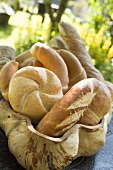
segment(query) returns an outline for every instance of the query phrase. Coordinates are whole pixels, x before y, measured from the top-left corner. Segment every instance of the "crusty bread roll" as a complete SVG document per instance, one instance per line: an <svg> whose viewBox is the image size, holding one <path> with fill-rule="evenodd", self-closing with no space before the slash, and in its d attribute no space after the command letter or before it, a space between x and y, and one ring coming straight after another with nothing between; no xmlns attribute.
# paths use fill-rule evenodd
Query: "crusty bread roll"
<svg viewBox="0 0 113 170"><path fill-rule="evenodd" d="M44 67L43 66L43 64L31 55L30 50L27 50L17 56L15 59L19 64L19 69L29 65L30 66Z"/></svg>
<svg viewBox="0 0 113 170"><path fill-rule="evenodd" d="M37 123L52 107L63 95L62 92L62 86L60 81L56 75L52 72L51 71L44 68L38 67L26 66L17 71L12 78L10 82L8 96L10 104L15 111L27 116L31 119L32 123Z"/></svg>
<svg viewBox="0 0 113 170"><path fill-rule="evenodd" d="M55 36L51 39L50 40L48 43L48 47L49 46L54 49L57 50L62 49L66 49L65 45L64 44L63 39L59 36Z"/></svg>
<svg viewBox="0 0 113 170"><path fill-rule="evenodd" d="M62 85L63 93L67 92L68 88L69 79L68 76L68 70L66 65L64 61L58 53L54 50L45 44L41 43L37 42L39 43L36 43L31 47L30 52L32 55L33 56L41 62L46 69L48 69L57 75L57 76L60 80Z"/></svg>
<svg viewBox="0 0 113 170"><path fill-rule="evenodd" d="M78 82L83 79L87 78L86 72L85 71L80 62L76 57L77 56L75 56L70 52L66 50L62 49L58 50L56 50L58 54L62 57L66 64L68 69L69 82L68 89L69 89Z"/></svg>
<svg viewBox="0 0 113 170"><path fill-rule="evenodd" d="M82 39L76 30L75 27L70 24L66 22L63 22L59 23L59 31L63 40L64 40L64 43L67 49L71 52L78 58L86 72L88 78L97 78L99 80L104 81L104 80L103 76L99 70L95 68L92 62L91 56L89 55L87 51L84 43Z"/></svg>
<svg viewBox="0 0 113 170"><path fill-rule="evenodd" d="M8 62L12 60L15 60L15 51L12 47L3 45L4 46L0 46L0 71L4 65Z"/></svg>
<svg viewBox="0 0 113 170"><path fill-rule="evenodd" d="M80 119L81 115L83 115L85 110L87 110L96 94L97 94L99 88L99 84L98 80L93 78L88 78L90 79L85 79L80 81L76 84L59 100L52 108L43 118L39 123L35 129L42 133L49 136L59 136L65 133L65 131L69 129L71 127Z"/></svg>
<svg viewBox="0 0 113 170"><path fill-rule="evenodd" d="M91 104L81 117L79 121L77 122L79 123L87 125L97 125L100 121L109 111L111 107L112 101L110 92L107 86L103 82L99 81L99 88L97 93L93 99L92 103Z"/></svg>
<svg viewBox="0 0 113 170"><path fill-rule="evenodd" d="M9 86L10 81L12 77L15 73L16 71L17 73L18 67L18 63L14 61L10 61L8 62L2 67L0 77L0 86L2 93L3 97L7 100L8 100L8 96Z"/></svg>

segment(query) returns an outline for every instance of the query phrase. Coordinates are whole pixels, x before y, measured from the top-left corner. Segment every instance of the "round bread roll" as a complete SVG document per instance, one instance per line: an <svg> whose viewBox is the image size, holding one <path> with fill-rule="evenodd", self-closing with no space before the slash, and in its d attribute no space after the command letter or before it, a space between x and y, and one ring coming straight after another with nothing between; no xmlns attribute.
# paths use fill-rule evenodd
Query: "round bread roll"
<svg viewBox="0 0 113 170"><path fill-rule="evenodd" d="M60 81L56 75L52 72L51 71L44 68L38 67L27 66L22 68L15 73L10 82L8 95L9 101L12 107L15 111L27 116L31 119L32 123L38 123L42 118L52 107L63 95L62 90L62 86Z"/></svg>
<svg viewBox="0 0 113 170"><path fill-rule="evenodd" d="M15 60L15 51L12 47L8 46L7 46L3 45L5 46L0 46L0 71L4 65L8 62L12 60Z"/></svg>
<svg viewBox="0 0 113 170"><path fill-rule="evenodd" d="M68 90L68 85L69 81L68 74L68 70L66 65L64 61L60 55L54 50L45 44L41 43L37 42L39 43L36 43L31 47L30 52L32 55L33 56L42 63L45 68L48 69L57 75L57 76L60 80L62 85L63 93L66 93Z"/></svg>

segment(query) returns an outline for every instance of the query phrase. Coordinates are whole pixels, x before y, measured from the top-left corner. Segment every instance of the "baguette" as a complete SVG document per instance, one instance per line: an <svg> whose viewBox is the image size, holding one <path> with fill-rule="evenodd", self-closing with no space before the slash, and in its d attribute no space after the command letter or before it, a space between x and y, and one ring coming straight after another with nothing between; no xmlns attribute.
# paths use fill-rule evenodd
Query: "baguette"
<svg viewBox="0 0 113 170"><path fill-rule="evenodd" d="M31 47L30 52L32 55L33 56L42 63L45 68L51 71L56 74L59 79L60 79L62 86L63 93L66 93L68 89L69 78L68 77L68 70L66 65L64 61L58 53L54 50L45 44L39 43L39 42L35 44Z"/></svg>
<svg viewBox="0 0 113 170"><path fill-rule="evenodd" d="M85 79L80 81L76 84L59 100L52 108L43 118L39 123L36 128L36 130L43 134L50 136L54 136L54 137L63 135L64 133L76 123L88 108L90 105L93 99L97 93L99 88L99 84L97 79L91 78L87 79Z"/></svg>
<svg viewBox="0 0 113 170"><path fill-rule="evenodd" d="M85 47L85 45L83 41L78 33L74 27L68 23L64 22L60 22L62 23L59 23L59 31L63 40L64 40L64 43L67 49L71 52L78 58L86 72L88 78L97 78L99 80L104 81L104 80L103 76L99 70L95 68L92 62L91 56L88 53Z"/></svg>

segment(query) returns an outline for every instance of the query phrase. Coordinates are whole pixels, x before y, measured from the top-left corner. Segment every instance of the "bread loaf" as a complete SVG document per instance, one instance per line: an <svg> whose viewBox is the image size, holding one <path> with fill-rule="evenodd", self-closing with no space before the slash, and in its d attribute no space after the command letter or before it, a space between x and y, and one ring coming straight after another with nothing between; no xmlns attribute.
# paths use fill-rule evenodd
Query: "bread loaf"
<svg viewBox="0 0 113 170"><path fill-rule="evenodd" d="M75 56L70 52L66 50L62 49L58 50L56 50L58 54L62 57L66 64L68 69L69 82L68 89L69 89L78 82L83 79L87 78L86 72L85 71L80 62L76 57L77 56Z"/></svg>
<svg viewBox="0 0 113 170"><path fill-rule="evenodd" d="M92 62L91 56L88 53L86 49L85 45L80 36L76 30L74 26L70 25L70 24L65 22L61 22L60 24L59 22L59 29L61 36L64 41L64 43L67 49L71 52L78 58L86 72L88 78L97 78L99 80L104 81L104 79L102 75L99 70L95 68Z"/></svg>
<svg viewBox="0 0 113 170"><path fill-rule="evenodd" d="M60 80L62 85L62 88L64 93L67 92L68 88L69 79L68 76L68 72L67 67L64 61L58 53L54 50L45 44L41 43L39 43L39 42L35 44L31 47L30 52L32 55L33 56L42 63L45 68L48 69L57 75L57 76Z"/></svg>
<svg viewBox="0 0 113 170"><path fill-rule="evenodd" d="M110 92L107 86L103 82L99 81L99 88L97 93L93 99L92 103L90 105L86 111L84 112L83 116L81 116L80 120L77 122L79 123L87 125L97 125L100 121L109 111L111 107L112 101Z"/></svg>
<svg viewBox="0 0 113 170"><path fill-rule="evenodd" d="M2 67L0 77L0 86L2 93L3 97L7 100L8 100L8 96L9 86L10 81L13 75L17 72L18 68L18 63L14 61L10 61L8 62Z"/></svg>
<svg viewBox="0 0 113 170"><path fill-rule="evenodd" d="M60 81L56 75L52 72L51 71L44 68L38 67L26 66L17 71L12 78L10 82L8 96L10 104L14 110L15 111L27 116L31 119L32 123L36 123L40 121L42 118L63 95L62 92L62 86Z"/></svg>
<svg viewBox="0 0 113 170"><path fill-rule="evenodd" d="M85 111L86 110L87 110L98 91L99 87L99 83L97 79L91 78L87 79L85 79L80 81L76 84L59 100L52 108L43 118L39 123L36 128L38 131L46 135L51 136L59 136L63 134L79 120L82 114L83 115Z"/></svg>

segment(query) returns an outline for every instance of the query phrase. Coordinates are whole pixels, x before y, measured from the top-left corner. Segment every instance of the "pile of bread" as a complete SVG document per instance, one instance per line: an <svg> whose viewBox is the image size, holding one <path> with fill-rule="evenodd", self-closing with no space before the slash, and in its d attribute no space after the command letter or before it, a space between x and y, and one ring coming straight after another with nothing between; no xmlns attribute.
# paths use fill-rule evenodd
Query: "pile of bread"
<svg viewBox="0 0 113 170"><path fill-rule="evenodd" d="M8 101L15 112L19 113L26 116L30 118L32 123L35 125L37 131L45 135L56 137L62 136L65 132L77 123L83 124L89 126L98 125L103 118L109 111L111 107L113 99L113 85L111 82L105 81L100 71L95 68L92 62L92 60L86 49L85 45L74 27L68 23L62 21L59 25L59 30L61 37L55 37L50 40L48 44L44 43L37 42L28 50L16 57L10 54L5 57L4 58L2 54L2 59L0 63L1 68L0 77L0 88L4 99ZM4 51L7 48L3 45L0 50ZM9 51L13 49L10 48Z"/></svg>

